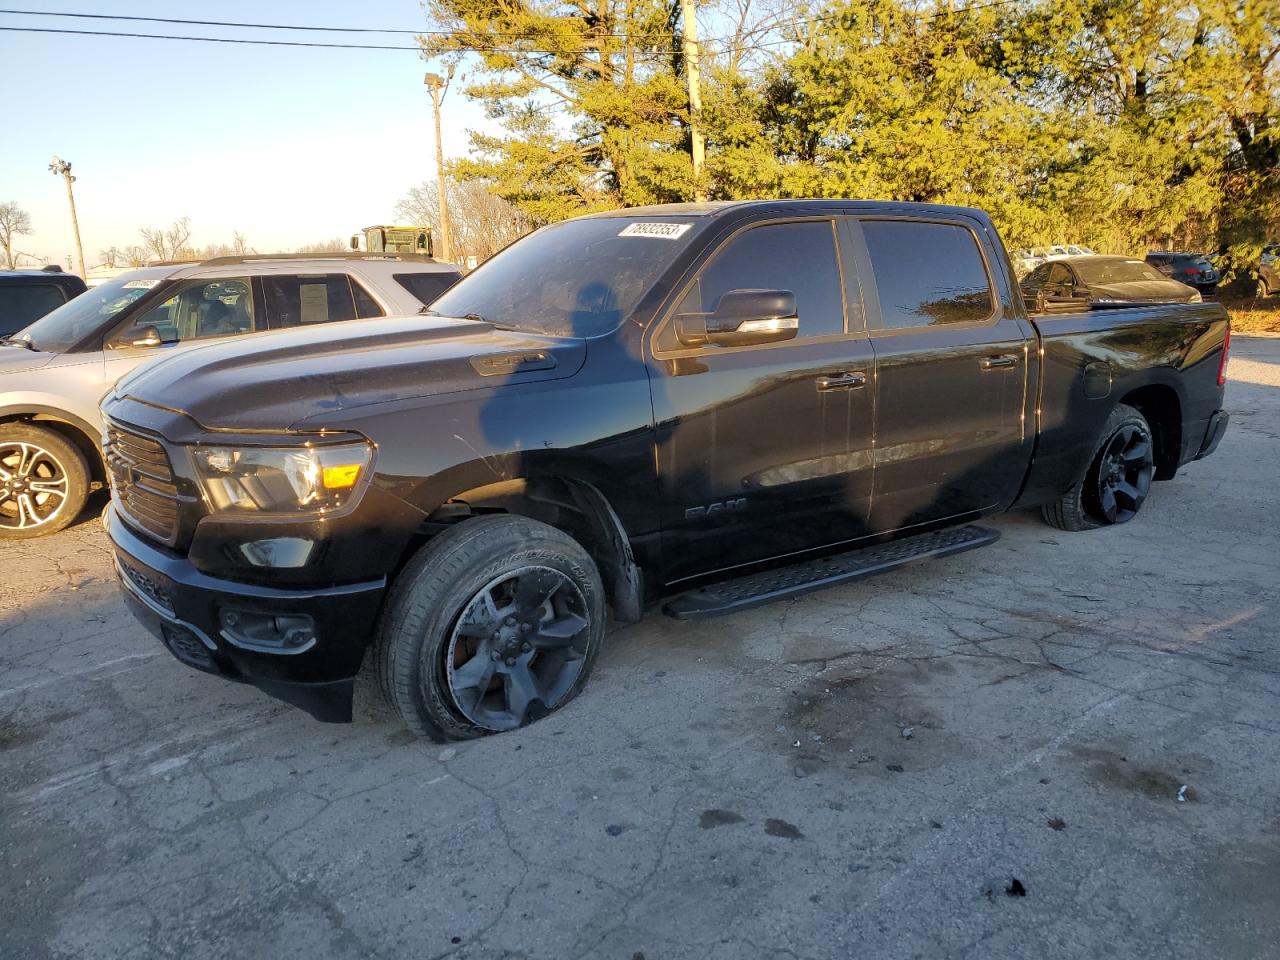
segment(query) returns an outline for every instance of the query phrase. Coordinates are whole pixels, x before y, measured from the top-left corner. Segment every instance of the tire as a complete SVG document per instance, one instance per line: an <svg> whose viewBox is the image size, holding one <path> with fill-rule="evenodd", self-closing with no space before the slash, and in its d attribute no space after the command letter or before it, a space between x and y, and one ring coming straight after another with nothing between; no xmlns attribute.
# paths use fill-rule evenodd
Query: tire
<svg viewBox="0 0 1280 960"><path fill-rule="evenodd" d="M89 471L84 456L74 444L55 432L22 422L0 423L0 539L29 539L54 533L65 528L75 520L83 510L89 493Z"/></svg>
<svg viewBox="0 0 1280 960"><path fill-rule="evenodd" d="M583 689L600 651L606 626L604 588L594 561L574 539L554 527L522 517L505 515L468 520L434 538L412 558L392 587L376 630L373 653L381 690L411 732L440 741L469 739L523 726L565 705Z"/></svg>
<svg viewBox="0 0 1280 960"><path fill-rule="evenodd" d="M1147 496L1154 474L1154 443L1150 426L1138 409L1119 403L1104 424L1085 476L1058 501L1041 507L1043 520L1055 528L1066 531L1082 531L1127 522L1136 516Z"/></svg>
<svg viewBox="0 0 1280 960"><path fill-rule="evenodd" d="M1265 299L1271 294L1267 283L1265 279L1259 276L1256 286L1256 297L1260 299Z"/></svg>

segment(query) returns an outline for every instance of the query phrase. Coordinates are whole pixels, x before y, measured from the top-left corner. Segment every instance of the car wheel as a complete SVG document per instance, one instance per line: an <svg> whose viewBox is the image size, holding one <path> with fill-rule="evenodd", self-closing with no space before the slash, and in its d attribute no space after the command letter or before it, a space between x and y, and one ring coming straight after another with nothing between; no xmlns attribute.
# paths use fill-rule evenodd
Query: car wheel
<svg viewBox="0 0 1280 960"><path fill-rule="evenodd" d="M19 422L0 425L0 539L29 539L53 533L63 529L76 519L85 505L89 489L89 471L84 457L74 444L55 432Z"/></svg>
<svg viewBox="0 0 1280 960"><path fill-rule="evenodd" d="M1259 277L1256 286L1256 298L1265 298L1269 296L1270 292L1266 280L1263 278Z"/></svg>
<svg viewBox="0 0 1280 960"><path fill-rule="evenodd" d="M1154 445L1149 424L1137 409L1119 403L1105 424L1086 475L1057 502L1042 506L1042 516L1048 524L1062 530L1079 531L1128 522L1137 514L1146 498L1154 475Z"/></svg>
<svg viewBox="0 0 1280 960"><path fill-rule="evenodd" d="M599 652L605 631L604 590L594 561L576 541L556 528L522 517L504 515L469 520L435 537L416 555L394 583L379 622L374 649L382 691L411 731L438 740L466 739L518 728L562 707L583 689Z"/></svg>

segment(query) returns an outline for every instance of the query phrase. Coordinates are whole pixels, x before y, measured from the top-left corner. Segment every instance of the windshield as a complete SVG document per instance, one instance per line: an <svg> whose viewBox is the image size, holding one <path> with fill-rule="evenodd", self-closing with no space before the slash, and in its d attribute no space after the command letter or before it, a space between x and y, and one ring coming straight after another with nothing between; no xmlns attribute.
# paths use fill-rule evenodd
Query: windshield
<svg viewBox="0 0 1280 960"><path fill-rule="evenodd" d="M14 339L26 341L32 349L50 352L64 352L99 330L160 283L173 268L131 272L91 289L44 316L17 334Z"/></svg>
<svg viewBox="0 0 1280 960"><path fill-rule="evenodd" d="M586 218L568 221L544 228L507 248L431 303L431 312L447 316L477 316L499 325L551 336L595 337L614 331L688 243L695 220L687 217L667 216L655 219L625 218Z"/></svg>
<svg viewBox="0 0 1280 960"><path fill-rule="evenodd" d="M1164 281L1168 278L1143 261L1125 259L1092 258L1072 264L1082 280L1086 285L1149 281Z"/></svg>

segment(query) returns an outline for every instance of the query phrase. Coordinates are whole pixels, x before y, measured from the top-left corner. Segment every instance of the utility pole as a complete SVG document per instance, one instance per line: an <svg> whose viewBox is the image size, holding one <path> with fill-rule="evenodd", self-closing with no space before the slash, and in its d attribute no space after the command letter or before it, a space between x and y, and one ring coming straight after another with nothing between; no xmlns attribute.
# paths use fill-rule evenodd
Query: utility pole
<svg viewBox="0 0 1280 960"><path fill-rule="evenodd" d="M82 279L86 278L86 272L72 185L76 178L71 174L72 164L54 155L48 169L55 174L63 176L65 181L69 204L79 266L79 272Z"/></svg>
<svg viewBox="0 0 1280 960"><path fill-rule="evenodd" d="M702 129L702 107L700 89L699 51L694 0L680 0L683 20L683 49L687 76L690 113L691 154L694 182L694 200L704 203L707 199L704 181L705 145Z"/></svg>
<svg viewBox="0 0 1280 960"><path fill-rule="evenodd" d="M441 258L446 261L452 261L452 246L447 201L441 131L440 109L448 85L454 74L454 64L449 64L445 78L435 73L427 73L424 78L424 82L430 90L433 106L436 153L438 200L440 215L440 232Z"/></svg>

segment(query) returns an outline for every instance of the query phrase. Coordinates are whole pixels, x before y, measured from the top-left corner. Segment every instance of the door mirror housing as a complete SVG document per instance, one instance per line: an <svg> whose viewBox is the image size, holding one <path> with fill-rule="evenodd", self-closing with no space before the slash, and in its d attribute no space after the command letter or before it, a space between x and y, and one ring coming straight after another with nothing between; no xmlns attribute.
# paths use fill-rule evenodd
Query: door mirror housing
<svg viewBox="0 0 1280 960"><path fill-rule="evenodd" d="M722 295L713 314L691 313L677 315L676 332L681 343L692 346L710 344L729 346L754 345L790 340L797 336L799 323L794 292L785 290L735 289Z"/></svg>
<svg viewBox="0 0 1280 960"><path fill-rule="evenodd" d="M178 342L176 337L166 339L157 326L153 325L138 327L129 327L117 334L107 346L110 349L149 348L157 347L170 343Z"/></svg>

